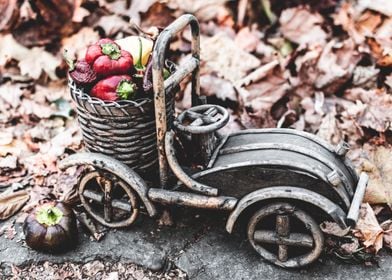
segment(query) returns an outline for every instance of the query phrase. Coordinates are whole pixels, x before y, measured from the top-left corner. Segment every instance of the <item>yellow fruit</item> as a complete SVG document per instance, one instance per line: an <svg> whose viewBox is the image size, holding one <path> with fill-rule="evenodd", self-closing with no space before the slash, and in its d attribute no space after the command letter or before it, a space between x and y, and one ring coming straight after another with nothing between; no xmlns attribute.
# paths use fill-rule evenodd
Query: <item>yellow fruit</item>
<svg viewBox="0 0 392 280"><path fill-rule="evenodd" d="M140 42L142 45L142 56L141 54L142 60L141 60L143 67L147 64L149 57L153 49L153 41L149 39L143 37L137 36L130 36L125 38L114 41L121 47L121 49L128 51L132 54L134 66L138 63L140 55Z"/></svg>

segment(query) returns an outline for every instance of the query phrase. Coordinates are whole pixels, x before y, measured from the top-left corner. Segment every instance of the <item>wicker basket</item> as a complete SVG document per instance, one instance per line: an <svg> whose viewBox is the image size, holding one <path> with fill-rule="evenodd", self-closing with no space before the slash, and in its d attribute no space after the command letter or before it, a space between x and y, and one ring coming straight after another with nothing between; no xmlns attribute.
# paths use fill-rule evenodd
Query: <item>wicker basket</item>
<svg viewBox="0 0 392 280"><path fill-rule="evenodd" d="M110 156L121 161L143 176L147 173L158 170L157 166L158 158L156 140L156 131L154 107L153 99L141 99L134 101L127 100L116 102L105 102L99 99L89 96L82 88L78 88L72 79L69 79L69 85L72 98L76 105L79 124L81 128L86 149L91 152L96 152ZM166 102L166 107L168 126L170 127L173 118L174 110L174 99L175 91L167 93Z"/></svg>

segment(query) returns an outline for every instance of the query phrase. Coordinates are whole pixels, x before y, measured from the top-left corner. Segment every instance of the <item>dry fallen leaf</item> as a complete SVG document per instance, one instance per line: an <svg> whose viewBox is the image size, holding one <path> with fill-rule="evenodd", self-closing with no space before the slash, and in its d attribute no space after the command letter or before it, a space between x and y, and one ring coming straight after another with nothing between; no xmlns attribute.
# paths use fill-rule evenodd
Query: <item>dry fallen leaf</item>
<svg viewBox="0 0 392 280"><path fill-rule="evenodd" d="M41 104L33 101L34 100L28 99L23 99L20 109L20 113L27 115L33 114L40 118L48 118L53 114L55 113L55 109L45 104Z"/></svg>
<svg viewBox="0 0 392 280"><path fill-rule="evenodd" d="M228 16L230 12L225 5L230 0L206 0L202 1L186 0L168 0L168 7L171 9L176 10L176 15L178 16L184 13L189 13L193 14L197 17L200 22L206 22L214 19L223 17Z"/></svg>
<svg viewBox="0 0 392 280"><path fill-rule="evenodd" d="M373 204L387 203L392 206L392 191L391 187L392 183L392 148L387 148L382 146L372 147L365 145L366 153L362 155L361 158L361 162L359 167L360 171L366 172L369 176L369 181L365 196L364 201ZM367 153L367 158L364 157Z"/></svg>
<svg viewBox="0 0 392 280"><path fill-rule="evenodd" d="M62 42L62 49L67 51L71 57L75 57L79 59L80 59L84 58L87 46L94 43L98 41L100 37L99 36L98 32L93 30L93 28L89 27L83 27L78 33L74 34L71 36L63 39Z"/></svg>
<svg viewBox="0 0 392 280"><path fill-rule="evenodd" d="M377 78L380 71L381 70L377 69L374 65L370 66L357 66L354 71L353 76L353 85L356 86L360 86L364 88L376 88L377 86Z"/></svg>
<svg viewBox="0 0 392 280"><path fill-rule="evenodd" d="M0 35L0 66L4 66L12 59L19 61L18 65L20 69L22 75L28 76L34 79L38 79L41 75L43 71L53 80L58 79L55 72L57 67L61 64L61 59L56 57L44 50L44 48L36 47L29 49L21 45L13 38L11 34L5 35Z"/></svg>
<svg viewBox="0 0 392 280"><path fill-rule="evenodd" d="M372 54L376 59L377 60L377 64L384 67L387 67L392 65L392 47L384 47L377 39L373 38L367 38L367 42L370 47Z"/></svg>
<svg viewBox="0 0 392 280"><path fill-rule="evenodd" d="M365 247L373 249L377 252L382 248L383 244L383 230L380 226L374 213L372 209L368 203L363 203L360 210L360 216L356 226L355 232L355 236L357 236L362 242Z"/></svg>
<svg viewBox="0 0 392 280"><path fill-rule="evenodd" d="M385 83L391 90L392 88L392 74L390 74L386 77L385 82Z"/></svg>
<svg viewBox="0 0 392 280"><path fill-rule="evenodd" d="M360 246L359 242L357 238L352 238L350 243L345 243L340 246L344 253L348 254L352 254L356 252Z"/></svg>
<svg viewBox="0 0 392 280"><path fill-rule="evenodd" d="M19 9L17 0L4 0L0 2L0 30L7 30L11 27L18 16Z"/></svg>
<svg viewBox="0 0 392 280"><path fill-rule="evenodd" d="M54 185L53 193L58 200L66 203L70 205L74 205L81 200L79 200L79 195L77 189L78 185L78 179L84 169L83 165L80 167L76 167L69 168L64 172L60 173L57 177L57 173L55 176L57 180Z"/></svg>
<svg viewBox="0 0 392 280"><path fill-rule="evenodd" d="M392 16L392 6L390 1L388 0L359 0L358 3L358 9L368 9L379 12L380 13L390 17Z"/></svg>
<svg viewBox="0 0 392 280"><path fill-rule="evenodd" d="M7 169L16 169L17 167L17 157L12 155L11 155L4 157L0 157L0 173L4 170ZM2 168L3 170L1 170Z"/></svg>
<svg viewBox="0 0 392 280"><path fill-rule="evenodd" d="M97 273L104 270L105 268L104 264L100 261L96 260L94 261L93 261L84 265L83 266L82 270L85 275L92 277L96 276Z"/></svg>
<svg viewBox="0 0 392 280"><path fill-rule="evenodd" d="M314 90L322 90L325 95L331 95L335 93L351 78L355 68L361 57L361 54L357 51L355 43L350 39L340 42L333 40L329 41L323 48L319 46L310 47L306 53L297 57L294 62L295 64L297 75L296 77L290 77L291 84L295 87L295 91L299 96L304 97L309 94L313 94Z"/></svg>
<svg viewBox="0 0 392 280"><path fill-rule="evenodd" d="M205 37L201 37L201 56L205 71L216 73L218 76L230 81L235 82L244 77L250 70L254 69L260 65L260 61L254 56L244 51L235 45L232 39L221 33L209 38Z"/></svg>
<svg viewBox="0 0 392 280"><path fill-rule="evenodd" d="M318 129L317 136L329 142L330 143L335 144L339 143L342 139L342 131L339 129L338 124L336 117L336 113L335 109L333 109L325 115L322 119Z"/></svg>
<svg viewBox="0 0 392 280"><path fill-rule="evenodd" d="M260 42L260 40L262 36L261 32L254 28L244 27L237 33L234 41L239 47L245 51L250 52L254 52L257 48Z"/></svg>
<svg viewBox="0 0 392 280"><path fill-rule="evenodd" d="M391 249L392 249L392 219L390 219L385 221L380 225L381 227L384 231L383 239L384 243L384 247Z"/></svg>
<svg viewBox="0 0 392 280"><path fill-rule="evenodd" d="M107 2L103 0L99 0L100 4L115 14L129 16L134 23L138 25L140 25L141 20L140 13L144 13L147 12L152 5L158 1L156 0L133 1L132 0L130 6L126 5L130 2L126 0L120 0Z"/></svg>
<svg viewBox="0 0 392 280"><path fill-rule="evenodd" d="M309 8L304 6L300 6L293 8L287 9L282 12L279 19L279 22L281 26L280 30L284 36L286 38L295 43L300 44L318 44L323 45L325 42L328 36L327 34L321 27L324 21L323 17L319 14L310 12Z"/></svg>
<svg viewBox="0 0 392 280"><path fill-rule="evenodd" d="M219 78L213 75L207 74L209 75L202 75L200 78L200 85L202 94L206 96L215 96L220 99L224 101L230 101L237 102L237 94L233 86L233 84L228 81L221 78Z"/></svg>
<svg viewBox="0 0 392 280"><path fill-rule="evenodd" d="M354 8L352 3L343 3L341 8L339 9L337 13L332 16L336 25L341 25L342 27L350 36L357 44L361 44L365 39L366 36L373 36L377 27L381 24L382 18L380 14L369 11L367 11L363 14L359 16Z"/></svg>
<svg viewBox="0 0 392 280"><path fill-rule="evenodd" d="M241 104L246 108L249 115L253 118L257 117L261 119L270 112L273 105L286 94L287 91L290 87L283 75L283 71L276 61L271 62L271 63L264 65L248 75L236 83L236 87L239 94Z"/></svg>
<svg viewBox="0 0 392 280"><path fill-rule="evenodd" d="M345 236L349 233L350 229L351 228L342 229L337 223L333 222L325 221L320 226L321 230L325 233L331 235L338 236L336 237L341 237Z"/></svg>
<svg viewBox="0 0 392 280"><path fill-rule="evenodd" d="M74 22L82 22L84 18L91 14L90 13L88 10L81 6L83 4L83 0L75 0L74 3L74 10L72 20Z"/></svg>
<svg viewBox="0 0 392 280"><path fill-rule="evenodd" d="M12 216L20 210L29 199L30 197L27 191L25 190L20 190L22 191L12 192L7 192L7 191L1 194L0 195L0 220L4 220L7 219Z"/></svg>
<svg viewBox="0 0 392 280"><path fill-rule="evenodd" d="M0 85L0 98L4 100L14 108L16 108L20 105L21 101L21 97L26 90L22 89L20 84L4 83L6 84Z"/></svg>
<svg viewBox="0 0 392 280"><path fill-rule="evenodd" d="M130 24L121 17L117 15L108 15L106 16L102 16L96 24L96 26L98 26L104 30L106 38L107 37L112 37L119 32L129 31L130 28Z"/></svg>
<svg viewBox="0 0 392 280"><path fill-rule="evenodd" d="M359 61L361 56L356 50L355 43L351 40L347 40L341 43L331 40L324 48L317 63L317 68L320 74L314 82L316 87L320 89L324 88L327 93L334 92L338 87L340 85L347 81L351 76L356 65Z"/></svg>
<svg viewBox="0 0 392 280"><path fill-rule="evenodd" d="M373 129L379 132L384 132L388 130L392 130L391 124L392 120L392 116L391 112L392 108L392 97L389 93L388 95L385 90L377 90L379 89L366 90L362 88L353 88L346 91L344 95L345 98L352 101L356 103L355 108L358 110L353 110L354 106L350 106L353 108L346 108L345 114L349 115L353 119L361 126Z"/></svg>

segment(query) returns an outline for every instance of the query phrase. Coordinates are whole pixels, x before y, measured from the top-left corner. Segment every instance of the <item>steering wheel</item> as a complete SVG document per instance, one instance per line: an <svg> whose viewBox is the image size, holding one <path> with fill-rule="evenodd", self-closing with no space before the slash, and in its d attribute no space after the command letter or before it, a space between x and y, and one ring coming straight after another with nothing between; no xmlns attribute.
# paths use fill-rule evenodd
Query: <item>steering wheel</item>
<svg viewBox="0 0 392 280"><path fill-rule="evenodd" d="M209 104L206 104L193 107L182 112L173 123L173 124L178 130L194 134L203 134L213 132L221 128L226 125L229 119L229 114L227 110L221 106Z"/></svg>

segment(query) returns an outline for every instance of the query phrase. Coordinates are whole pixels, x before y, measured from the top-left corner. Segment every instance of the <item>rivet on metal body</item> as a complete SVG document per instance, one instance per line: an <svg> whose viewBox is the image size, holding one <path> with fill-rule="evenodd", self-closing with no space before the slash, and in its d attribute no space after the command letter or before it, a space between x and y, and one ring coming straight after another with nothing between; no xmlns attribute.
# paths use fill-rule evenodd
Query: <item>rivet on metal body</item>
<svg viewBox="0 0 392 280"><path fill-rule="evenodd" d="M337 171L335 170L327 174L327 179L329 183L336 187L337 186L341 184L342 182L341 178Z"/></svg>
<svg viewBox="0 0 392 280"><path fill-rule="evenodd" d="M348 143L344 141L340 141L338 145L336 146L335 151L338 156L343 157L346 155L350 148L349 144Z"/></svg>

